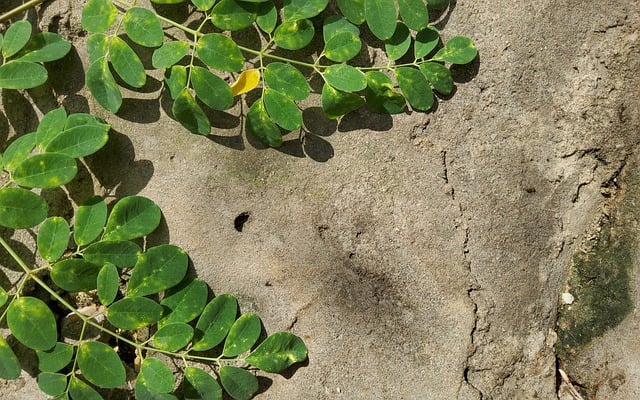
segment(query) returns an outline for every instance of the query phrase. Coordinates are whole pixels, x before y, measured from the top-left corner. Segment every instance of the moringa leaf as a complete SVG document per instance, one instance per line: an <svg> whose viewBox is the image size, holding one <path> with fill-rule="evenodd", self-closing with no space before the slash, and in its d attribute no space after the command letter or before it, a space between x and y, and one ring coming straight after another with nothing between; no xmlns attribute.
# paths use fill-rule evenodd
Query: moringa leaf
<svg viewBox="0 0 640 400"><path fill-rule="evenodd" d="M365 90L365 98L368 106L376 112L382 113L395 114L403 112L406 107L406 100L401 94L394 91L394 85L391 79L385 74L379 71L369 71L366 73L367 81L367 87Z"/></svg>
<svg viewBox="0 0 640 400"><path fill-rule="evenodd" d="M160 245L151 248L139 256L127 285L127 297L131 297L144 296L157 293L175 286L181 282L187 272L188 262L188 255L180 248L173 245Z"/></svg>
<svg viewBox="0 0 640 400"><path fill-rule="evenodd" d="M103 397L93 388L76 377L72 375L70 380L68 389L72 399L75 400L103 400Z"/></svg>
<svg viewBox="0 0 640 400"><path fill-rule="evenodd" d="M111 212L107 221L105 233L102 240L129 240L145 236L152 232L158 227L161 217L161 212L159 208L153 201L141 196L128 196L121 199L116 203Z"/></svg>
<svg viewBox="0 0 640 400"><path fill-rule="evenodd" d="M70 157L77 158L88 156L96 152L104 146L108 140L108 134L110 130L110 126L106 124L90 120L85 123L65 129L48 143L44 152L63 154Z"/></svg>
<svg viewBox="0 0 640 400"><path fill-rule="evenodd" d="M174 65L189 53L190 47L187 42L174 40L176 41L164 42L161 47L157 48L153 53L152 58L152 66L157 69L168 68Z"/></svg>
<svg viewBox="0 0 640 400"><path fill-rule="evenodd" d="M200 368L190 366L184 369L184 379L183 383L185 400L222 400L222 390L216 379Z"/></svg>
<svg viewBox="0 0 640 400"><path fill-rule="evenodd" d="M314 17L321 13L327 6L330 0L285 0L283 8L282 8L285 21L294 20L306 19Z"/></svg>
<svg viewBox="0 0 640 400"><path fill-rule="evenodd" d="M223 294L216 297L208 303L197 322L192 349L195 351L203 351L208 350L216 346L222 342L232 326L235 320L238 306L237 301L232 295L227 294Z"/></svg>
<svg viewBox="0 0 640 400"><path fill-rule="evenodd" d="M417 60L426 56L434 50L440 41L440 37L439 33L436 28L432 26L427 27L416 34L414 45L414 58Z"/></svg>
<svg viewBox="0 0 640 400"><path fill-rule="evenodd" d="M81 21L82 27L87 31L93 33L101 33L106 31L115 22L118 15L118 10L112 3L110 0L89 0L83 8L82 12Z"/></svg>
<svg viewBox="0 0 640 400"><path fill-rule="evenodd" d="M57 325L53 313L43 301L34 297L22 296L11 302L6 311L6 322L14 337L22 344L34 350L48 350L52 348L56 345L57 337Z"/></svg>
<svg viewBox="0 0 640 400"><path fill-rule="evenodd" d="M454 82L450 70L440 63L434 62L428 62L420 64L419 69L431 84L435 90L444 95L450 95L454 88Z"/></svg>
<svg viewBox="0 0 640 400"><path fill-rule="evenodd" d="M297 20L288 20L277 27L274 33L274 42L281 48L289 50L298 50L303 48L311 42L315 33L315 29L312 22L307 19L301 19Z"/></svg>
<svg viewBox="0 0 640 400"><path fill-rule="evenodd" d="M0 226L16 229L29 228L34 226L45 220L48 212L48 206L45 200L37 194L23 188L4 187L0 189Z"/></svg>
<svg viewBox="0 0 640 400"><path fill-rule="evenodd" d="M146 76L144 66L139 57L127 43L119 37L116 36L111 39L109 50L111 64L118 75L124 82L133 87L140 88L144 86L146 82Z"/></svg>
<svg viewBox="0 0 640 400"><path fill-rule="evenodd" d="M268 64L264 71L264 80L270 88L282 93L286 95L293 100L304 100L309 96L310 92L309 86L303 74L296 68L288 64L277 62L273 62Z"/></svg>
<svg viewBox="0 0 640 400"><path fill-rule="evenodd" d="M179 284L167 290L160 304L164 307L167 312L159 323L160 327L170 323L175 323L179 322L186 323L190 322L201 314L207 302L208 288L205 282L199 279L194 279L189 281L183 281Z"/></svg>
<svg viewBox="0 0 640 400"><path fill-rule="evenodd" d="M90 65L86 73L86 83L91 93L98 103L111 112L116 113L119 109L122 103L122 96L115 80L110 71L106 57L100 57Z"/></svg>
<svg viewBox="0 0 640 400"><path fill-rule="evenodd" d="M94 264L82 259L76 258L72 258L57 262L53 267L50 273L51 279L56 285L65 290L71 292L80 292L93 290L97 288L97 278L102 266Z"/></svg>
<svg viewBox="0 0 640 400"><path fill-rule="evenodd" d="M266 111L275 123L284 129L290 131L298 129L302 126L302 112L292 100L284 94L272 89L268 88L263 91L263 100Z"/></svg>
<svg viewBox="0 0 640 400"><path fill-rule="evenodd" d="M307 349L304 343L299 337L287 332L278 332L271 335L254 350L245 360L249 364L258 368L266 372L277 373L282 371L295 363L304 361L307 357Z"/></svg>
<svg viewBox="0 0 640 400"><path fill-rule="evenodd" d="M277 147L281 146L283 142L281 132L279 128L270 118L266 110L262 99L259 99L254 102L247 113L247 131L261 142L270 147Z"/></svg>
<svg viewBox="0 0 640 400"><path fill-rule="evenodd" d="M76 358L78 366L84 378L93 384L101 388L114 388L126 383L126 375L124 367L117 353L109 346L101 342L95 341L84 341L78 347L77 358Z"/></svg>
<svg viewBox="0 0 640 400"><path fill-rule="evenodd" d="M415 31L419 31L427 27L429 20L429 14L424 0L398 0L398 4L400 15L406 26Z"/></svg>
<svg viewBox="0 0 640 400"><path fill-rule="evenodd" d="M266 0L268 1L260 2L257 6L257 12L256 23L264 32L269 33L273 32L277 24L278 12L274 4L271 0Z"/></svg>
<svg viewBox="0 0 640 400"><path fill-rule="evenodd" d="M244 369L229 365L225 365L220 368L219 373L221 383L226 392L235 400L250 400L259 388L258 380L255 375Z"/></svg>
<svg viewBox="0 0 640 400"><path fill-rule="evenodd" d="M326 82L333 87L339 90L347 92L356 92L365 89L367 83L365 74L354 67L346 64L335 64L328 67L323 71L322 75Z"/></svg>
<svg viewBox="0 0 640 400"><path fill-rule="evenodd" d="M36 144L37 138L37 133L28 133L17 138L7 147L3 155L2 163L3 163L5 170L12 171L26 159L28 158Z"/></svg>
<svg viewBox="0 0 640 400"><path fill-rule="evenodd" d="M244 57L236 43L230 38L222 34L216 33L202 35L196 44L196 48L198 56L207 66L221 71L232 72L240 71L244 65Z"/></svg>
<svg viewBox="0 0 640 400"><path fill-rule="evenodd" d="M395 70L395 73L398 84L403 94L414 109L422 111L427 111L434 105L434 97L430 86L425 76L417 68L401 67Z"/></svg>
<svg viewBox="0 0 640 400"><path fill-rule="evenodd" d="M43 222L38 231L37 238L37 245L38 251L41 257L50 262L59 259L67 248L69 242L70 230L69 225L65 219L61 217L49 217Z"/></svg>
<svg viewBox="0 0 640 400"><path fill-rule="evenodd" d="M153 336L153 341L154 345L157 349L174 352L184 348L192 339L194 334L194 330L189 324L179 322L177 323L172 323L162 326Z"/></svg>
<svg viewBox="0 0 640 400"><path fill-rule="evenodd" d="M107 207L103 198L99 196L91 196L83 201L79 206L76 212L73 235L74 235L74 240L78 246L83 246L92 242L102 231L105 225L107 218Z"/></svg>
<svg viewBox="0 0 640 400"><path fill-rule="evenodd" d="M28 158L18 165L14 170L13 177L16 183L22 186L33 188L55 188L63 185L71 181L75 176L77 172L77 165L75 159L64 154L56 153L44 153L34 155Z"/></svg>
<svg viewBox="0 0 640 400"><path fill-rule="evenodd" d="M100 302L104 305L108 305L112 303L117 296L119 289L119 284L120 280L119 273L115 265L110 263L105 263L98 273L97 280L97 291Z"/></svg>
<svg viewBox="0 0 640 400"><path fill-rule="evenodd" d="M203 135L208 135L211 130L211 125L203 110L195 100L188 88L184 87L177 96L172 107L172 112L177 121L181 123L186 128L193 133Z"/></svg>
<svg viewBox="0 0 640 400"><path fill-rule="evenodd" d="M257 19L256 7L252 4L236 0L221 0L213 9L210 14L212 23L221 30L235 31L240 30L252 25Z"/></svg>
<svg viewBox="0 0 640 400"><path fill-rule="evenodd" d="M117 301L110 305L107 311L107 318L112 325L118 328L126 330L136 330L150 325L162 319L163 309L161 305L150 299L145 297L126 297Z"/></svg>
<svg viewBox="0 0 640 400"><path fill-rule="evenodd" d="M127 10L123 18L123 22L124 30L132 41L140 45L147 47L158 47L162 45L164 38L164 33L160 21L154 12L148 9L140 7L132 7Z"/></svg>
<svg viewBox="0 0 640 400"><path fill-rule="evenodd" d="M381 40L386 40L391 38L396 29L397 19L397 10L394 1L384 0L364 0L366 21L369 28L374 35Z"/></svg>
<svg viewBox="0 0 640 400"><path fill-rule="evenodd" d="M171 98L175 100L177 99L185 88L187 84L187 70L185 66L179 65L175 65L165 71L164 79L165 85L168 89L170 93Z"/></svg>
<svg viewBox="0 0 640 400"><path fill-rule="evenodd" d="M129 268L134 266L137 261L138 256L141 252L141 248L136 243L129 241L111 241L103 240L92 244L85 248L82 253L84 259L92 264L103 265L110 263L119 268Z"/></svg>
<svg viewBox="0 0 640 400"><path fill-rule="evenodd" d="M37 377L37 383L40 390L46 394L52 396L58 396L64 393L66 389L67 385L67 375L51 372L41 372Z"/></svg>
<svg viewBox="0 0 640 400"><path fill-rule="evenodd" d="M352 23L356 25L359 25L366 21L365 10L365 0L337 0L337 3L342 14Z"/></svg>
<svg viewBox="0 0 640 400"><path fill-rule="evenodd" d="M65 343L57 342L53 348L46 350L37 350L36 352L38 359L38 368L44 372L57 372L61 370L71 362L74 352L74 347Z"/></svg>
<svg viewBox="0 0 640 400"><path fill-rule="evenodd" d="M444 47L437 52L433 57L432 60L449 62L455 64L467 64L476 58L478 52L472 40L466 37L457 36L448 40Z"/></svg>
<svg viewBox="0 0 640 400"><path fill-rule="evenodd" d="M336 119L350 112L357 110L364 104L364 100L359 95L339 90L333 87L329 84L325 84L323 87L321 96L322 108L327 118L332 119Z"/></svg>
<svg viewBox="0 0 640 400"><path fill-rule="evenodd" d="M53 139L63 131L67 120L67 115L64 107L59 107L61 108L54 109L45 114L40 122L36 131L36 143L39 148L44 149L50 142Z"/></svg>
<svg viewBox="0 0 640 400"><path fill-rule="evenodd" d="M223 79L204 68L195 66L191 67L191 82L198 98L205 104L215 110L225 110L231 107L234 102L234 97L231 88Z"/></svg>
<svg viewBox="0 0 640 400"><path fill-rule="evenodd" d="M385 50L389 59L395 61L399 59L406 54L409 49L412 40L410 32L406 25L402 23L398 23L395 31L392 37L385 41Z"/></svg>
<svg viewBox="0 0 640 400"><path fill-rule="evenodd" d="M18 53L29 41L32 31L32 26L28 21L20 20L11 24L5 33L1 51L2 56L6 59Z"/></svg>
<svg viewBox="0 0 640 400"><path fill-rule="evenodd" d="M230 330L225 341L223 352L223 356L228 357L234 357L239 355L250 349L255 344L259 337L262 329L261 322L258 316L252 313L245 313L236 320Z"/></svg>
<svg viewBox="0 0 640 400"><path fill-rule="evenodd" d="M143 361L140 367L140 372L138 378L142 380L143 384L152 392L157 393L170 393L173 389L175 385L175 380L171 369L164 363L158 359L153 357L146 357Z"/></svg>
<svg viewBox="0 0 640 400"><path fill-rule="evenodd" d="M55 33L47 32L40 32L33 36L27 44L22 50L19 55L19 60L33 62L48 62L58 60L64 57L71 50L71 44L60 35Z"/></svg>
<svg viewBox="0 0 640 400"><path fill-rule="evenodd" d="M333 36L326 42L324 50L325 56L330 60L337 62L345 62L356 56L360 52L361 46L361 42L357 34L349 31L341 32Z"/></svg>
<svg viewBox="0 0 640 400"><path fill-rule="evenodd" d="M31 62L19 60L15 60L6 63L0 66L0 88L13 89L27 89L39 86L45 83L48 77L47 71L42 65Z"/></svg>
<svg viewBox="0 0 640 400"><path fill-rule="evenodd" d="M0 334L0 379L4 379L9 380L17 379L20 375L22 369L19 361L13 350L2 336Z"/></svg>

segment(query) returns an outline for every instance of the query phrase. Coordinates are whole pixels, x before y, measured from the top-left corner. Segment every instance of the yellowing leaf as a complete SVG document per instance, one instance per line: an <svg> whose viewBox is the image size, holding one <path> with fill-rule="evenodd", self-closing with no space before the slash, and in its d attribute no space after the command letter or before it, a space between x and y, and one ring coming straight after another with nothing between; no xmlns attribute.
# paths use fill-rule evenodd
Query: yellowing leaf
<svg viewBox="0 0 640 400"><path fill-rule="evenodd" d="M235 96L248 92L256 88L260 80L260 73L258 69L250 69L242 72L236 81L231 86L232 94Z"/></svg>

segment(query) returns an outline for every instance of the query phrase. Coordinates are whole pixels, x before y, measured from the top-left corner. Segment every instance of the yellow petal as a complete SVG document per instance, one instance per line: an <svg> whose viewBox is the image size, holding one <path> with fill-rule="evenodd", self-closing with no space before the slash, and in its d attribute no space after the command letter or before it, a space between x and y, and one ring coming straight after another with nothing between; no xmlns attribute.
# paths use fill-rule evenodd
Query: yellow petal
<svg viewBox="0 0 640 400"><path fill-rule="evenodd" d="M260 80L260 73L258 69L250 69L242 72L239 76L237 80L231 86L232 94L235 96L248 92L256 88Z"/></svg>

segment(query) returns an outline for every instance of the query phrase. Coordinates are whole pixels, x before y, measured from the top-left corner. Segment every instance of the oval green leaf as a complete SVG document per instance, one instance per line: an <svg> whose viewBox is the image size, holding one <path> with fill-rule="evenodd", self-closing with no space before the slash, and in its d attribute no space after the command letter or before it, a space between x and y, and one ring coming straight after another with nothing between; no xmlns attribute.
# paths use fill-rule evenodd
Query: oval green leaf
<svg viewBox="0 0 640 400"><path fill-rule="evenodd" d="M443 61L455 64L467 64L476 58L478 52L472 40L466 37L456 36L447 41L446 45L436 53L432 59L435 61Z"/></svg>
<svg viewBox="0 0 640 400"><path fill-rule="evenodd" d="M205 282L199 279L185 280L178 285L171 288L167 291L161 301L161 304L167 312L165 316L158 324L162 326L171 323L179 323L177 322L187 323L193 320L200 315L206 305L208 293L208 288Z"/></svg>
<svg viewBox="0 0 640 400"><path fill-rule="evenodd" d="M56 260L62 256L67 248L69 242L70 230L69 225L65 219L60 217L50 217L45 220L38 230L37 239L37 245L38 251L42 258L51 262Z"/></svg>
<svg viewBox="0 0 640 400"><path fill-rule="evenodd" d="M22 186L33 188L55 188L63 185L71 181L77 173L77 165L75 159L66 155L57 153L45 153L31 156L18 165L14 171L13 175L15 182Z"/></svg>
<svg viewBox="0 0 640 400"><path fill-rule="evenodd" d="M110 323L118 328L126 330L136 330L150 325L158 321L162 318L163 308L161 305L150 299L145 297L126 297L111 304L107 311L107 317Z"/></svg>
<svg viewBox="0 0 640 400"><path fill-rule="evenodd" d="M347 92L356 92L365 89L367 83L365 74L354 67L346 64L334 64L325 69L322 74L327 83L336 89Z"/></svg>
<svg viewBox="0 0 640 400"><path fill-rule="evenodd" d="M453 79L450 70L440 63L434 62L421 63L419 67L420 70L431 84L435 90L444 95L449 95L453 91L454 85Z"/></svg>
<svg viewBox="0 0 640 400"><path fill-rule="evenodd" d="M207 304L196 325L196 330L192 349L195 351L203 351L208 350L216 346L222 342L236 319L237 307L237 300L231 295L227 294L223 294L216 297Z"/></svg>
<svg viewBox="0 0 640 400"><path fill-rule="evenodd" d="M142 377L145 386L155 393L170 393L173 389L175 385L175 380L171 369L164 363L156 358L148 357L143 360L140 369L139 377Z"/></svg>
<svg viewBox="0 0 640 400"><path fill-rule="evenodd" d="M438 30L432 26L428 26L428 27L424 29L417 33L414 43L414 56L416 60L425 57L435 49L438 44L440 40L440 36Z"/></svg>
<svg viewBox="0 0 640 400"><path fill-rule="evenodd" d="M298 50L303 48L311 42L315 33L315 29L312 22L307 19L302 19L298 20L288 20L277 27L274 33L274 42L281 48L289 50Z"/></svg>
<svg viewBox="0 0 640 400"><path fill-rule="evenodd" d="M6 59L18 53L28 42L32 32L31 24L25 20L20 20L11 24L5 33L2 45L2 56Z"/></svg>
<svg viewBox="0 0 640 400"><path fill-rule="evenodd" d="M202 35L196 44L197 54L201 61L210 67L221 71L234 72L240 71L244 65L245 59L236 43L230 38L222 34L216 33Z"/></svg>
<svg viewBox="0 0 640 400"><path fill-rule="evenodd" d="M256 314L250 313L245 313L237 319L231 328L226 338L223 350L223 355L226 357L235 357L249 350L256 342L260 335L262 326L259 318Z"/></svg>
<svg viewBox="0 0 640 400"><path fill-rule="evenodd" d="M187 272L188 262L188 255L180 248L173 245L161 245L151 248L139 256L127 285L127 297L144 296L157 293L170 288L181 282Z"/></svg>
<svg viewBox="0 0 640 400"><path fill-rule="evenodd" d="M169 68L179 61L189 53L190 47L188 43L183 41L172 41L161 44L163 45L154 51L152 57L152 66L157 69Z"/></svg>
<svg viewBox="0 0 640 400"><path fill-rule="evenodd" d="M176 98L172 107L172 112L176 120L182 124L187 129L193 133L203 135L208 135L212 129L209 121L203 110L195 100L188 88L183 87Z"/></svg>
<svg viewBox="0 0 640 400"><path fill-rule="evenodd" d="M36 144L37 134L35 133L28 133L17 138L7 147L5 153L4 151L2 162L4 166L8 171L12 171L29 156Z"/></svg>
<svg viewBox="0 0 640 400"><path fill-rule="evenodd" d="M247 113L247 131L261 142L270 147L277 147L281 146L283 142L281 132L279 128L270 118L266 110L262 99L259 99L254 102Z"/></svg>
<svg viewBox="0 0 640 400"><path fill-rule="evenodd" d="M276 124L286 130L292 131L298 129L302 126L302 112L294 102L287 96L273 89L268 88L263 91L263 100L266 111Z"/></svg>
<svg viewBox="0 0 640 400"><path fill-rule="evenodd" d="M162 45L164 37L164 33L160 21L154 12L148 9L140 7L132 7L127 10L123 18L123 23L125 31L131 40L140 45L148 47L157 47Z"/></svg>
<svg viewBox="0 0 640 400"><path fill-rule="evenodd" d="M40 196L28 190L21 188L14 188L9 187L0 189L0 226L16 229L27 228L33 227L43 221L47 216L48 210L48 206L45 200Z"/></svg>
<svg viewBox="0 0 640 400"><path fill-rule="evenodd" d="M385 74L379 71L370 71L366 73L367 79L367 87L365 90L365 98L368 106L375 112L393 114L399 113L403 112L406 106L406 100L401 94L394 91L394 85L391 79Z"/></svg>
<svg viewBox="0 0 640 400"><path fill-rule="evenodd" d="M133 87L139 88L145 85L146 81L146 76L144 66L142 62L138 56L128 44L123 40L116 36L111 39L110 47L109 48L110 60L114 69L124 82Z"/></svg>
<svg viewBox="0 0 640 400"><path fill-rule="evenodd" d="M235 400L250 400L259 388L258 380L255 375L244 369L227 365L225 365L220 368L219 373L221 383L226 392Z"/></svg>
<svg viewBox="0 0 640 400"><path fill-rule="evenodd" d="M349 32L353 34L358 37L360 36L360 32L359 28L352 23L347 19L343 17L335 15L332 15L325 19L323 25L323 38L326 43L335 36L340 33Z"/></svg>
<svg viewBox="0 0 640 400"><path fill-rule="evenodd" d="M4 379L9 380L17 379L20 375L21 369L20 363L12 348L8 344L4 338L0 334L0 379Z"/></svg>
<svg viewBox="0 0 640 400"><path fill-rule="evenodd" d="M88 69L86 75L86 84L96 101L112 113L116 113L119 109L122 103L122 96L118 86L113 76L110 71L106 57L101 57L91 64Z"/></svg>
<svg viewBox="0 0 640 400"><path fill-rule="evenodd" d="M102 231L105 225L107 218L107 207L103 198L99 196L91 196L83 201L79 206L76 212L73 235L74 235L74 240L78 246L83 246L92 242Z"/></svg>
<svg viewBox="0 0 640 400"><path fill-rule="evenodd" d="M182 92L186 88L187 82L187 70L185 66L179 65L175 65L165 71L164 79L165 85L169 90L171 98L175 100Z"/></svg>
<svg viewBox="0 0 640 400"><path fill-rule="evenodd" d="M113 240L117 241L128 240L143 237L154 231L158 227L161 217L161 210L153 201L147 198L139 196L128 196L121 199L116 203L111 212L107 221L105 233L102 240Z"/></svg>
<svg viewBox="0 0 640 400"><path fill-rule="evenodd" d="M115 22L118 15L118 10L112 3L110 0L89 0L84 7L82 11L81 22L83 28L89 32L94 33L100 33L106 31Z"/></svg>
<svg viewBox="0 0 640 400"><path fill-rule="evenodd" d="M51 153L57 153L64 154L70 157L77 158L88 156L96 152L104 146L108 140L108 134L110 130L110 126L106 124L95 123L78 126L65 130L53 139L46 147L45 151Z"/></svg>
<svg viewBox="0 0 640 400"><path fill-rule="evenodd" d="M48 350L37 350L36 352L38 359L38 368L44 372L57 372L63 369L71 362L74 351L74 347L65 343L57 342L53 348Z"/></svg>
<svg viewBox="0 0 640 400"><path fill-rule="evenodd" d="M33 36L27 44L22 50L19 55L21 61L38 62L48 62L57 60L62 58L71 50L71 44L60 35L55 33L47 32L40 32Z"/></svg>
<svg viewBox="0 0 640 400"><path fill-rule="evenodd" d="M277 91L286 95L293 100L304 100L310 95L310 89L303 74L296 68L288 64L277 62L269 63L264 71L264 79L269 87Z"/></svg>
<svg viewBox="0 0 640 400"><path fill-rule="evenodd" d="M366 20L365 11L365 0L337 0L338 5L340 10L345 17L352 23L358 25L362 24Z"/></svg>
<svg viewBox="0 0 640 400"><path fill-rule="evenodd" d="M66 291L75 292L88 291L96 289L97 285L97 276L102 266L93 264L81 259L67 259L58 262L53 267L50 274L51 278L55 284Z"/></svg>
<svg viewBox="0 0 640 400"><path fill-rule="evenodd" d="M256 23L264 32L269 33L273 32L277 24L278 12L273 2L271 0L259 3L257 7L257 14Z"/></svg>
<svg viewBox="0 0 640 400"><path fill-rule="evenodd" d="M129 241L99 241L85 248L82 254L85 260L91 263L99 265L103 265L110 262L119 268L125 268L132 267L137 263L138 256L141 252L141 248L136 243Z"/></svg>
<svg viewBox="0 0 640 400"><path fill-rule="evenodd" d="M289 0L284 2L283 13L285 21L292 20L308 19L314 17L322 12L327 6L330 0Z"/></svg>
<svg viewBox="0 0 640 400"><path fill-rule="evenodd" d="M88 55L89 64L91 65L101 57L106 57L108 54L109 45L111 37L101 33L96 33L90 35L87 40L86 47Z"/></svg>
<svg viewBox="0 0 640 400"><path fill-rule="evenodd" d="M427 111L433 106L434 98L431 88L425 76L416 68L403 67L396 69L395 73L398 84L403 94L414 109L422 111Z"/></svg>
<svg viewBox="0 0 640 400"><path fill-rule="evenodd" d="M37 377L37 384L41 391L50 396L58 396L65 392L67 385L67 375L51 372L41 372Z"/></svg>
<svg viewBox="0 0 640 400"><path fill-rule="evenodd" d="M214 6L215 0L191 0L191 1L199 10L204 11L208 10L212 7ZM167 0L172 2L171 4L184 1L185 0Z"/></svg>
<svg viewBox="0 0 640 400"><path fill-rule="evenodd" d="M100 270L97 277L97 291L100 302L104 305L109 305L114 301L118 293L120 279L118 270L116 266L110 263L106 263Z"/></svg>
<svg viewBox="0 0 640 400"><path fill-rule="evenodd" d="M41 65L36 63L18 60L12 61L0 66L0 88L13 89L27 89L39 86L46 82L48 75L47 70Z"/></svg>
<svg viewBox="0 0 640 400"><path fill-rule="evenodd" d="M412 39L410 32L406 25L402 23L398 23L395 31L392 37L385 41L385 49L390 60L394 61L399 59L406 54L410 47Z"/></svg>
<svg viewBox="0 0 640 400"><path fill-rule="evenodd" d="M156 332L153 337L153 342L155 347L161 350L174 352L183 348L192 340L194 333L193 327L185 323L171 323L165 325Z"/></svg>
<svg viewBox="0 0 640 400"><path fill-rule="evenodd" d="M34 350L47 350L52 348L56 345L57 337L57 327L55 318L52 312L44 302L36 298L24 296L16 299L9 305L6 314L6 321L14 337L24 345Z"/></svg>
<svg viewBox="0 0 640 400"><path fill-rule="evenodd" d="M126 375L124 367L117 353L109 346L101 342L93 341L87 342L83 342L78 346L77 361L79 367L84 377L91 383L102 388L114 388L126 383Z"/></svg>
<svg viewBox="0 0 640 400"><path fill-rule="evenodd" d="M323 87L321 97L321 102L323 111L328 119L335 119L348 113L357 110L364 104L364 100L359 95L352 93L341 91L332 87L332 86L326 83Z"/></svg>
<svg viewBox="0 0 640 400"><path fill-rule="evenodd" d="M354 33L345 31L337 34L333 36L326 42L324 52L326 57L330 60L337 62L345 62L356 56L360 52L361 46L361 42L358 36Z"/></svg>
<svg viewBox="0 0 640 400"><path fill-rule="evenodd" d="M215 110L225 110L231 107L235 101L230 87L223 79L202 67L195 66L191 68L191 82L198 98L208 106Z"/></svg>
<svg viewBox="0 0 640 400"><path fill-rule="evenodd" d="M386 40L391 38L396 29L397 19L397 10L394 1L384 0L364 0L366 21L369 28L374 35L381 40Z"/></svg>
<svg viewBox="0 0 640 400"><path fill-rule="evenodd" d="M188 366L190 367L185 368L183 385L184 395L186 400L222 400L222 390L216 379L200 368Z"/></svg>
<svg viewBox="0 0 640 400"><path fill-rule="evenodd" d="M400 15L405 24L411 29L415 31L419 31L427 27L429 20L429 14L424 0L398 0L398 4Z"/></svg>
<svg viewBox="0 0 640 400"><path fill-rule="evenodd" d="M254 350L245 360L249 364L258 368L266 372L277 373L282 371L295 363L304 361L307 357L307 349L303 341L297 336L287 332L278 332L271 335Z"/></svg>
<svg viewBox="0 0 640 400"><path fill-rule="evenodd" d="M36 131L36 144L40 149L44 149L50 142L54 138L61 133L65 126L67 119L67 115L65 109L61 107L60 108L54 109L44 115Z"/></svg>
<svg viewBox="0 0 640 400"><path fill-rule="evenodd" d="M103 400L103 397L94 389L76 377L72 376L69 385L69 393L73 400Z"/></svg>
<svg viewBox="0 0 640 400"><path fill-rule="evenodd" d="M222 30L234 31L242 29L252 25L255 21L257 16L256 7L252 4L241 1L233 0L221 0L213 9L210 15L212 23L217 27Z"/></svg>

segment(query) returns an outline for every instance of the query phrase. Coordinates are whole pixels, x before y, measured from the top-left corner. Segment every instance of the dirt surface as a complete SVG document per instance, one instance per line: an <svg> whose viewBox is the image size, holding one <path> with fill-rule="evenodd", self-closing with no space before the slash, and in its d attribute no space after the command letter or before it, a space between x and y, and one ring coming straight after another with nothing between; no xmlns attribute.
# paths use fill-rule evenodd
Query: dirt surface
<svg viewBox="0 0 640 400"><path fill-rule="evenodd" d="M592 250L602 232L610 232L606 221L630 199L625 193L637 191L640 135L640 21L638 1L616 0L605 3L576 1L456 1L437 23L445 39L455 35L471 36L481 53L473 65L456 70L457 91L450 99L440 100L436 112L383 116L361 110L334 123L320 118L317 96L311 99L304 114L307 134L302 142L292 133L281 150L264 149L242 133L242 109L211 115L215 130L211 138L191 135L167 116L158 76L140 93L127 93L124 107L115 117L104 110L83 90L83 71L87 62L79 19L82 1L49 0L36 14L41 30L56 30L72 39L77 48L65 60L49 65L53 83L35 109L20 94L3 92L4 125L12 132L29 132L40 114L61 103L71 112L94 112L114 126L108 147L86 161L98 181L94 186L87 172L71 194L80 198L90 193L147 196L159 204L164 213L164 227L152 240L180 245L189 253L196 271L216 292L238 294L243 311L258 311L268 332L287 330L303 337L309 349L309 363L284 376L269 376L258 399L554 399L572 399L571 384L587 399L640 398L638 323L638 264L636 235L625 242L632 261L625 268L631 313L558 358L555 348L561 294L574 291L568 284L576 266L575 255ZM2 399L43 398L26 372L20 380L0 383ZM234 226L234 219L244 212L248 217L240 233ZM636 224L636 208L630 207L623 222ZM569 381L561 385L558 366L568 374ZM585 306L577 296L571 308Z"/></svg>

